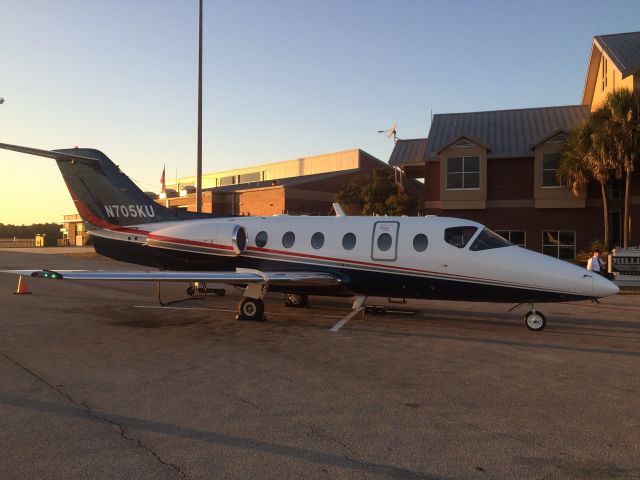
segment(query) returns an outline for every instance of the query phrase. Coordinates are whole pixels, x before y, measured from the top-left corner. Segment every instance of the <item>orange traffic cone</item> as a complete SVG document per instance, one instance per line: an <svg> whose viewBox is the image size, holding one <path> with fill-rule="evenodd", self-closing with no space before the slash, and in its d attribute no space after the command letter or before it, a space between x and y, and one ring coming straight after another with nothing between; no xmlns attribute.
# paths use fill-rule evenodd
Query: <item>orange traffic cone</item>
<svg viewBox="0 0 640 480"><path fill-rule="evenodd" d="M20 274L18 283L17 290L14 294L29 294L33 293L29 291L27 285L26 280L23 280L22 274L21 276Z"/></svg>

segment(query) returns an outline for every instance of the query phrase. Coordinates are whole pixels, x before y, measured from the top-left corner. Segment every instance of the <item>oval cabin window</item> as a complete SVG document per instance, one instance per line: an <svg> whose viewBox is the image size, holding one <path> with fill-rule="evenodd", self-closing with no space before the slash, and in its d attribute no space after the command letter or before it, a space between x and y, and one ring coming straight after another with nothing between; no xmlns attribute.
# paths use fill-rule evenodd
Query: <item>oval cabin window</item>
<svg viewBox="0 0 640 480"><path fill-rule="evenodd" d="M347 250L351 250L355 247L356 243L356 238L355 234L351 233L348 233L343 236L342 242L343 248Z"/></svg>
<svg viewBox="0 0 640 480"><path fill-rule="evenodd" d="M418 234L414 237L413 241L413 245L414 249L418 252L422 252L426 250L428 246L428 239L426 235L424 234Z"/></svg>
<svg viewBox="0 0 640 480"><path fill-rule="evenodd" d="M382 233L378 238L377 241L377 245L380 251L385 251L389 250L392 244L392 238L390 234L386 233Z"/></svg>
<svg viewBox="0 0 640 480"><path fill-rule="evenodd" d="M268 236L267 232L263 231L260 231L256 236L255 238L255 242L256 246L261 248L265 246L266 245L268 240Z"/></svg>
<svg viewBox="0 0 640 480"><path fill-rule="evenodd" d="M324 243L324 237L323 233L319 232L315 232L311 238L311 244L313 248L317 250L318 249L322 248L322 247Z"/></svg>
<svg viewBox="0 0 640 480"><path fill-rule="evenodd" d="M282 241L282 245L286 248L290 248L294 245L295 241L295 234L291 231L287 231L283 236Z"/></svg>

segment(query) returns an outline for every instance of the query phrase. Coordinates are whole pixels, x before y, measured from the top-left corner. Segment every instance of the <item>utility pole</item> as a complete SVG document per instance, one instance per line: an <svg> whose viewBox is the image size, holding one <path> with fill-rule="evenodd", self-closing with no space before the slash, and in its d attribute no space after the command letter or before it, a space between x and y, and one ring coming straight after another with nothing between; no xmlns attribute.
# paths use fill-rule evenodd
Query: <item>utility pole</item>
<svg viewBox="0 0 640 480"><path fill-rule="evenodd" d="M203 30L202 26L203 22L203 0L199 0L199 40L198 63L198 73L197 126L197 164L196 197L196 212L202 212L202 42Z"/></svg>

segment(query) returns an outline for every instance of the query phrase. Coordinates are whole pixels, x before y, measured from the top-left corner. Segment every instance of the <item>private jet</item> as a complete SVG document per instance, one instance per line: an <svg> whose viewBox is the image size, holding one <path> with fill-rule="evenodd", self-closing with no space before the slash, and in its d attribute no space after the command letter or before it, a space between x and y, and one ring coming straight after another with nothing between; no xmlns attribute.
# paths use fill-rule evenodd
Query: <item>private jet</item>
<svg viewBox="0 0 640 480"><path fill-rule="evenodd" d="M267 291L284 293L287 306L302 307L307 305L308 295L355 296L354 309L360 309L368 296L462 301L499 302L532 306L524 316L526 328L540 332L546 325L546 317L534 307L536 303L591 300L616 294L619 288L604 277L563 261L513 245L481 224L468 220L435 216L417 217L345 216L338 206L335 216L217 216L167 208L155 202L134 184L106 155L96 149L78 148L51 151L0 143L0 148L55 159L97 253L113 259L155 269L144 271L79 271L13 270L9 272L59 280L90 280L186 282L192 294L195 287L212 281L244 288L243 297L238 307L238 319L264 320L264 297Z"/></svg>

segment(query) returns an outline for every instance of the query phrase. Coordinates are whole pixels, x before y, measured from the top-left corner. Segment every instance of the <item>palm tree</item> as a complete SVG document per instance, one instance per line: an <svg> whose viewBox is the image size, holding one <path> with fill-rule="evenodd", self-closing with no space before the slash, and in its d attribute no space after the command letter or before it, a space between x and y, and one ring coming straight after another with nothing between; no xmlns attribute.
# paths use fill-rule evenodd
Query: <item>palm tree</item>
<svg viewBox="0 0 640 480"><path fill-rule="evenodd" d="M625 180L623 246L627 249L629 241L631 185L631 178L640 154L640 92L621 89L612 92L608 95L600 108L593 113L599 119L598 128L594 135L602 144L602 150L609 157L620 177L624 172Z"/></svg>
<svg viewBox="0 0 640 480"><path fill-rule="evenodd" d="M606 185L610 179L611 164L607 156L602 154L598 143L599 137L595 136L593 126L595 118L591 117L584 124L574 128L570 133L562 153L561 159L556 176L560 183L570 187L574 195L578 195L592 179L600 183L603 206L604 228L604 238L605 248L608 249L610 241L608 203L606 192Z"/></svg>

